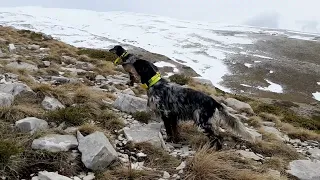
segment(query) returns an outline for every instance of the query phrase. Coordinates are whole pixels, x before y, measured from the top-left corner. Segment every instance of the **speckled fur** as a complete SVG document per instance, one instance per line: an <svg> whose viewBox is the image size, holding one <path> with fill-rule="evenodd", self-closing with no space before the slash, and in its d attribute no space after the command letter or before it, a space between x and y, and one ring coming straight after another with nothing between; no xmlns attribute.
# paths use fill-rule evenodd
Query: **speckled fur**
<svg viewBox="0 0 320 180"><path fill-rule="evenodd" d="M222 148L222 137L219 133L218 128L221 122L228 125L232 131L248 140L253 140L251 134L247 132L240 120L228 112L225 105L219 103L209 96L199 91L194 90L190 88L186 88L174 83L169 82L164 79L162 79L147 90L148 100L148 107L155 112L157 116L163 120L166 130L168 136L168 140L176 142L180 140L180 137L177 124L179 120L193 120L197 126L201 127L216 146L218 150ZM144 60L138 59L132 64L141 78L141 83L148 83L148 80L156 74L157 68L151 63Z"/></svg>

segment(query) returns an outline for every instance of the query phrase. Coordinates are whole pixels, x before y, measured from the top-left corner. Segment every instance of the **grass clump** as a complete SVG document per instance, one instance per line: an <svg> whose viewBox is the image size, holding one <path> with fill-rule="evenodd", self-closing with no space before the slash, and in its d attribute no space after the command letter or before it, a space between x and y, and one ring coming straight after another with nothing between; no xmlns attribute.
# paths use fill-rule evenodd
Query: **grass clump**
<svg viewBox="0 0 320 180"><path fill-rule="evenodd" d="M200 148L209 142L209 138L203 133L199 131L192 121L188 121L190 122L183 122L179 124L179 128L182 139L184 139L189 143L191 144L192 148L196 149Z"/></svg>
<svg viewBox="0 0 320 180"><path fill-rule="evenodd" d="M118 130L124 127L125 125L123 121L117 117L117 115L111 111L107 110L102 112L97 119L97 122L98 120L100 126L111 131Z"/></svg>
<svg viewBox="0 0 320 180"><path fill-rule="evenodd" d="M145 166L152 168L158 168L163 170L167 170L168 172L172 171L173 168L177 167L180 163L180 161L172 156L171 156L161 148L160 147L156 147L149 143L136 143L134 146L134 147L148 155L147 156L145 162Z"/></svg>
<svg viewBox="0 0 320 180"><path fill-rule="evenodd" d="M262 124L262 119L258 116L253 116L249 118L247 122L249 125L254 127L257 128L261 127L262 126L261 122Z"/></svg>
<svg viewBox="0 0 320 180"><path fill-rule="evenodd" d="M189 83L190 79L190 78L184 75L180 74L175 74L169 77L169 78L171 82L174 82L180 85L185 85Z"/></svg>
<svg viewBox="0 0 320 180"><path fill-rule="evenodd" d="M1 119L7 122L14 123L18 120L28 117L36 117L41 118L43 115L43 110L36 105L32 104L18 104L20 105L15 105L8 107L1 107L0 110L0 119Z"/></svg>
<svg viewBox="0 0 320 180"><path fill-rule="evenodd" d="M132 114L133 118L140 122L148 124L147 123L150 121L151 117L151 113L143 111L138 111Z"/></svg>
<svg viewBox="0 0 320 180"><path fill-rule="evenodd" d="M200 149L199 149L193 158L188 162L186 170L186 174L184 179L189 180L199 180L197 179L209 180L213 179L218 180L227 180L225 179L232 180L271 180L273 179L263 172L254 171L249 162L240 159L239 157L235 156L234 152L217 152L212 149L211 150L207 144Z"/></svg>
<svg viewBox="0 0 320 180"><path fill-rule="evenodd" d="M10 160L11 156L17 155L17 154L21 152L22 148L17 145L14 141L15 140L2 140L4 139L0 140L0 167L2 170L5 166Z"/></svg>
<svg viewBox="0 0 320 180"><path fill-rule="evenodd" d="M162 176L159 176L157 172L142 170L135 170L130 168L121 167L121 168L113 170L107 170L106 172L102 173L97 176L97 179L102 180L120 180L118 179L125 180L138 180L153 179L157 179Z"/></svg>
<svg viewBox="0 0 320 180"><path fill-rule="evenodd" d="M77 125L75 126L81 125L87 122L91 119L92 119L92 115L90 111L85 107L78 105L76 106L67 107L65 108L47 112L45 115L45 116L49 121L61 123L64 122L70 125Z"/></svg>
<svg viewBox="0 0 320 180"><path fill-rule="evenodd" d="M112 61L112 62L117 58L116 55L105 50L91 49L81 49L76 53L79 55L87 55L91 58L99 59L103 59L107 61Z"/></svg>

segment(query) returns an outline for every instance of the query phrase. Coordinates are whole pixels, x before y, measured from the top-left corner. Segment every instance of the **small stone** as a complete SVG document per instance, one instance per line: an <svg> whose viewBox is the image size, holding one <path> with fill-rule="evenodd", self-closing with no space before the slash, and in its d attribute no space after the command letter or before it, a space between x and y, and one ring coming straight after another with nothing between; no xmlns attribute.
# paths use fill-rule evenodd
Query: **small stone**
<svg viewBox="0 0 320 180"><path fill-rule="evenodd" d="M42 102L43 103L41 103L44 109L54 111L52 110L61 109L65 108L65 107L61 102L56 99L55 98L46 96Z"/></svg>
<svg viewBox="0 0 320 180"><path fill-rule="evenodd" d="M51 64L51 62L49 61L42 61L44 66L47 67L49 67Z"/></svg>
<svg viewBox="0 0 320 180"><path fill-rule="evenodd" d="M59 175L58 173L45 171L42 171L38 173L38 179L41 180L72 180L72 179L65 176Z"/></svg>
<svg viewBox="0 0 320 180"><path fill-rule="evenodd" d="M9 52L14 53L16 52L16 48L14 44L9 44L8 48L9 46Z"/></svg>
<svg viewBox="0 0 320 180"><path fill-rule="evenodd" d="M135 162L137 163L132 163L131 166L132 169L137 170L143 170L143 168L144 162Z"/></svg>
<svg viewBox="0 0 320 180"><path fill-rule="evenodd" d="M169 179L170 178L170 174L168 172L164 171L163 176L164 179Z"/></svg>
<svg viewBox="0 0 320 180"><path fill-rule="evenodd" d="M46 150L52 152L68 151L69 149L74 148L78 146L78 142L75 136L71 135L65 135L51 134L37 139L35 139L32 143L32 149L39 149Z"/></svg>
<svg viewBox="0 0 320 180"><path fill-rule="evenodd" d="M141 158L146 157L147 157L147 155L141 152L139 152L138 154L137 152L137 157Z"/></svg>
<svg viewBox="0 0 320 180"><path fill-rule="evenodd" d="M83 180L91 180L95 179L95 175L94 174L89 172L87 176L83 177Z"/></svg>
<svg viewBox="0 0 320 180"><path fill-rule="evenodd" d="M43 130L48 128L48 123L44 120L33 117L29 117L25 118L15 122L16 127L22 132L30 132L32 134L37 131L39 130Z"/></svg>
<svg viewBox="0 0 320 180"><path fill-rule="evenodd" d="M240 150L237 150L239 151L235 151L238 153L243 156L243 157L252 159L256 161L259 161L263 159L264 158L259 157L259 156L252 152Z"/></svg>
<svg viewBox="0 0 320 180"><path fill-rule="evenodd" d="M181 163L177 168L176 166L176 170L181 170L185 168L186 166L186 162L184 161L182 162Z"/></svg>
<svg viewBox="0 0 320 180"><path fill-rule="evenodd" d="M40 46L38 45L33 45L35 44L31 45L28 45L27 49L34 50L39 50L40 48Z"/></svg>

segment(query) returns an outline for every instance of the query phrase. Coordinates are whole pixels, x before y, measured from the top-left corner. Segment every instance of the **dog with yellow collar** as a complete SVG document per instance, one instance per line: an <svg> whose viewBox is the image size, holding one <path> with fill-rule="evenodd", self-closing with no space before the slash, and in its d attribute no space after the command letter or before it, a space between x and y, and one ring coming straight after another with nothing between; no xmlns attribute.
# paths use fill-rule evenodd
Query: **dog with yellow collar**
<svg viewBox="0 0 320 180"><path fill-rule="evenodd" d="M132 54L128 53L122 46L118 45L117 45L108 51L117 55L118 57L114 62L115 65L122 65L122 66L126 72L128 72L130 77L130 81L126 84L133 87L134 83L139 83L140 81L140 77L136 70L135 66L138 66L137 65L137 63L135 64L136 61L146 61L146 63L150 63L148 61L141 59ZM152 65L155 70L158 71L158 69L156 66ZM142 84L142 87L147 88L146 84Z"/></svg>

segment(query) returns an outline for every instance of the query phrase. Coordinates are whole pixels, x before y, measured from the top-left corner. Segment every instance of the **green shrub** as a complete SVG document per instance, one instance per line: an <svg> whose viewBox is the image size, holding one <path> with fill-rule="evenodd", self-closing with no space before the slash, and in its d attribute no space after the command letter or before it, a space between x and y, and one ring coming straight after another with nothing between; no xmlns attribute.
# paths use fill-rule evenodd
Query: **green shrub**
<svg viewBox="0 0 320 180"><path fill-rule="evenodd" d="M11 140L0 140L0 168L3 168L9 161L11 156L15 155L21 152L21 148L15 143Z"/></svg>
<svg viewBox="0 0 320 180"><path fill-rule="evenodd" d="M64 122L71 125L81 125L87 122L92 118L92 114L91 113L87 108L80 106L70 106L72 107L67 107L63 109L60 109L48 112L45 115L46 118L50 121L61 123Z"/></svg>
<svg viewBox="0 0 320 180"><path fill-rule="evenodd" d="M183 85L188 84L190 80L190 78L184 75L180 74L175 74L169 77L169 78L171 82L174 82L178 84Z"/></svg>
<svg viewBox="0 0 320 180"><path fill-rule="evenodd" d="M87 55L91 58L99 59L103 59L107 61L113 61L117 58L115 54L112 53L105 50L91 49L82 49L77 52L78 55Z"/></svg>
<svg viewBox="0 0 320 180"><path fill-rule="evenodd" d="M147 112L143 111L140 111L133 113L133 118L140 122L144 123L148 123L151 118L151 114Z"/></svg>

